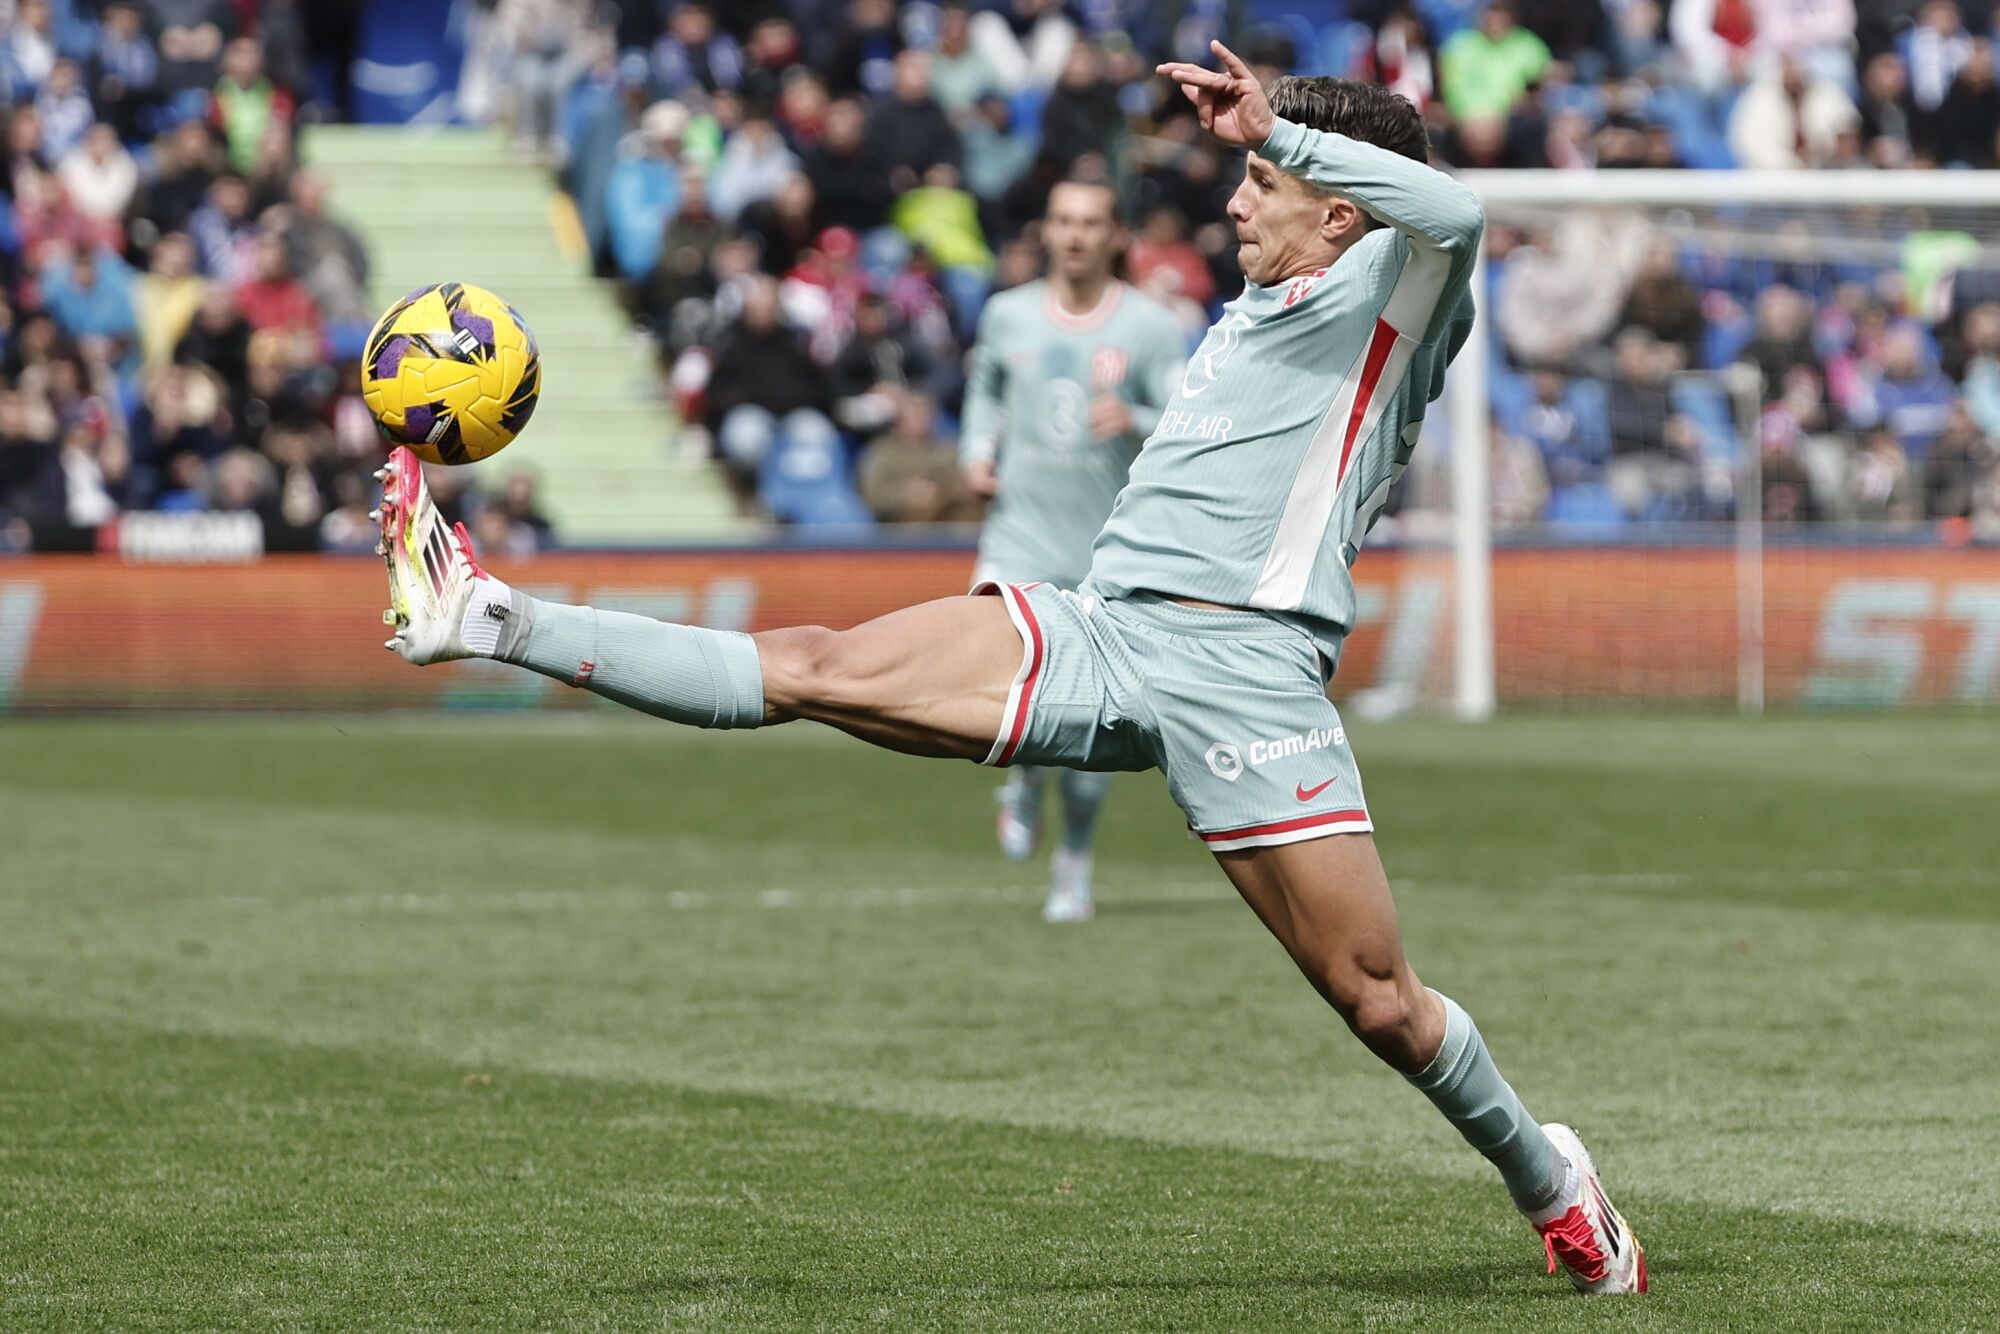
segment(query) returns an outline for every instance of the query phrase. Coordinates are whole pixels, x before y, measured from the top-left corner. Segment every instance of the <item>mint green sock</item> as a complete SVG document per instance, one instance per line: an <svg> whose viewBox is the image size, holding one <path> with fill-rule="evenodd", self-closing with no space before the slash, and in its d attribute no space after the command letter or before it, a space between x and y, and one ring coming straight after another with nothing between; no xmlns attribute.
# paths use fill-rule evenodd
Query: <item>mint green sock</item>
<svg viewBox="0 0 2000 1334"><path fill-rule="evenodd" d="M1089 853L1094 840L1095 830L1114 775L1107 772L1089 772L1078 770L1064 770L1061 775L1062 815L1061 846L1064 850L1076 853Z"/></svg>
<svg viewBox="0 0 2000 1334"><path fill-rule="evenodd" d="M541 601L511 589L509 604L491 654L659 718L705 728L754 728L764 722L764 700L760 660L755 642L749 635L658 621L636 615Z"/></svg>
<svg viewBox="0 0 2000 1334"><path fill-rule="evenodd" d="M1550 1206L1564 1185L1568 1166L1499 1072L1471 1018L1454 1001L1434 991L1446 1009L1446 1031L1438 1054L1423 1071L1405 1077L1425 1094L1473 1147L1495 1164L1518 1207L1531 1212Z"/></svg>

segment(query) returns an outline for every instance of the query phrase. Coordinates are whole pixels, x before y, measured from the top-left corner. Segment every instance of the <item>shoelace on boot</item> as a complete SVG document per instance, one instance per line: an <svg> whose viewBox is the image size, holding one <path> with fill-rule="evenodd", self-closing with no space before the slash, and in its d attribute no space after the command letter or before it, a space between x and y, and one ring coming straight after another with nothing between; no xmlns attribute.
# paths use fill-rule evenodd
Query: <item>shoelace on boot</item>
<svg viewBox="0 0 2000 1334"><path fill-rule="evenodd" d="M1543 1232L1549 1274L1556 1271L1560 1251L1561 1262L1573 1273L1586 1282L1593 1283L1603 1279L1607 1266L1606 1257L1597 1239L1596 1231L1580 1205L1574 1206L1562 1217L1547 1225Z"/></svg>

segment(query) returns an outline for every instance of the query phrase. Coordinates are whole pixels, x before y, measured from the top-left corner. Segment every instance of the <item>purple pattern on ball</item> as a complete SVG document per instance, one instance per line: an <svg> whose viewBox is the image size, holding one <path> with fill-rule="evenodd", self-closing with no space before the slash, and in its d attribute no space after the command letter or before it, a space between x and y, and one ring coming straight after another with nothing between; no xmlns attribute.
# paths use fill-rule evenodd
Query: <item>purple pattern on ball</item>
<svg viewBox="0 0 2000 1334"><path fill-rule="evenodd" d="M494 342L494 327L491 319L461 309L451 312L453 327L471 332L479 344L484 349L492 349Z"/></svg>
<svg viewBox="0 0 2000 1334"><path fill-rule="evenodd" d="M428 405L409 406L404 415L404 426L403 435L406 441L414 443L424 441L428 436L434 424L435 416L433 407Z"/></svg>
<svg viewBox="0 0 2000 1334"><path fill-rule="evenodd" d="M397 335L387 341L378 356L375 371L376 379L389 379L396 376L403 356L410 346L410 341L406 336Z"/></svg>

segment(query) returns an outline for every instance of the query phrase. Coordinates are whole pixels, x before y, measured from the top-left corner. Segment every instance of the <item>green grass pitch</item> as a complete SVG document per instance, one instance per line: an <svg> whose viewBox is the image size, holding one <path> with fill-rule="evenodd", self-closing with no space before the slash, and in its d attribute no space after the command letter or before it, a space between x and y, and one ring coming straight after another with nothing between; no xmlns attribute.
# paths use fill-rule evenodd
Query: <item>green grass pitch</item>
<svg viewBox="0 0 2000 1334"><path fill-rule="evenodd" d="M2000 753L1991 719L1683 720L1523 718L1475 728L1432 722L1357 729L1357 746L1416 967L1471 1010L1532 1111L1579 1125L1651 1255L1651 1296L1587 1304L1552 1277L1493 1175L1419 1098L1343 1033L1182 830L1156 774L1120 780L1101 853L1101 919L1081 929L1039 923L1043 868L1004 865L991 848L989 772L880 754L815 729L706 736L602 711L540 723L506 718L16 722L0 726L0 1327L889 1327L963 1329L1995 1328L2000 1311Z"/></svg>

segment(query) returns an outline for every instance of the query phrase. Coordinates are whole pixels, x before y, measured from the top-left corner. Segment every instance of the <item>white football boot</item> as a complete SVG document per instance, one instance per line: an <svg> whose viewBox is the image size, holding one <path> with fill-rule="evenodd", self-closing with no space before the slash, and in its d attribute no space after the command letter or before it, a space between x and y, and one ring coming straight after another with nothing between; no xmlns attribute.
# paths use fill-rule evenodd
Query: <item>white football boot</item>
<svg viewBox="0 0 2000 1334"><path fill-rule="evenodd" d="M1541 1127L1572 1168L1573 1202L1560 1217L1534 1225L1544 1240L1550 1274L1560 1265L1579 1292L1589 1295L1634 1294L1647 1292L1646 1258L1638 1239L1604 1193L1590 1154L1574 1130L1562 1123L1546 1123Z"/></svg>
<svg viewBox="0 0 2000 1334"><path fill-rule="evenodd" d="M477 656L463 640L462 627L477 584L491 580L475 561L469 535L462 523L447 528L429 496L419 460L408 448L397 447L377 476L385 488L380 508L371 515L382 526L378 549L387 566L391 607L383 612L383 621L395 630L384 646L417 666Z"/></svg>
<svg viewBox="0 0 2000 1334"><path fill-rule="evenodd" d="M1042 911L1043 921L1054 924L1088 922L1094 917L1094 903L1092 886L1092 856L1089 852L1077 853L1058 848L1052 857L1052 888Z"/></svg>

